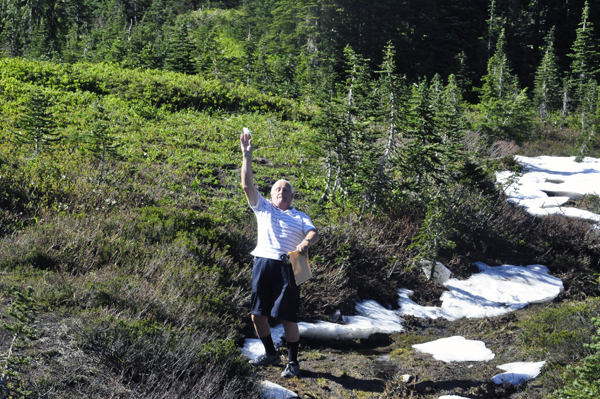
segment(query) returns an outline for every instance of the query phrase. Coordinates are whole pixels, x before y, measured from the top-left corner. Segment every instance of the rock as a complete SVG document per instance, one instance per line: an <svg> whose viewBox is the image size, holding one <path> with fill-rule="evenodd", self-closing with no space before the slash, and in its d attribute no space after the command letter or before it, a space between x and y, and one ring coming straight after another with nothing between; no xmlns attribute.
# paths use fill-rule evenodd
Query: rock
<svg viewBox="0 0 600 399"><path fill-rule="evenodd" d="M443 264L439 262L435 262L433 277L434 281L440 284L444 283L450 278L451 272L450 270L446 268ZM431 277L431 271L433 262L426 260L421 260L420 265L427 278L430 279Z"/></svg>
<svg viewBox="0 0 600 399"><path fill-rule="evenodd" d="M341 312L338 308L330 317L330 320L333 322L337 322L341 317Z"/></svg>

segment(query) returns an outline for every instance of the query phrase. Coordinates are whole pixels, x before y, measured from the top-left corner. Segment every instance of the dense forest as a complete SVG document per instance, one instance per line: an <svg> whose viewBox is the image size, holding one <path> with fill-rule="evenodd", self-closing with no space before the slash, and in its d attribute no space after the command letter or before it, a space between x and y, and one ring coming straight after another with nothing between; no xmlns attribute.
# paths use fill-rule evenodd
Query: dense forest
<svg viewBox="0 0 600 399"><path fill-rule="evenodd" d="M539 384L516 388L495 388L490 381L456 374L441 379L459 381L477 398L588 398L600 392L597 370L600 354L594 330L599 316L600 235L590 222L554 216L536 220L508 203L493 174L499 170L521 171L513 154L573 156L579 161L600 154L599 30L600 0L529 1L507 0L344 1L340 0L190 1L0 0L0 333L0 398L26 397L219 398L260 398L259 379L237 348L253 333L248 314L252 249L255 242L255 222L241 191L239 133L247 126L254 133L256 186L264 194L281 177L294 182L296 206L310 215L323 236L311 255L314 277L303 286L301 316L306 321L329 320L334 313L352 314L357 300L373 299L392 308L397 306L398 287L413 289L420 304L438 304L443 287L426 280L418 266L424 260L441 261L460 279L471 275L473 262L545 265L565 282L565 293L554 303L499 320L427 325L407 319L413 330L393 338L388 351L397 355L396 373L355 377L364 384L347 384L343 397L430 398L456 393L432 375L424 375L431 383L410 387L400 381L402 363L418 363L407 348L429 336L459 330L475 336L499 336L497 353L507 361L544 356L549 364ZM307 379L302 398L331 396L324 378ZM568 204L600 213L598 195ZM305 342L307 357L323 359L322 348ZM353 347L378 344L360 341Z"/></svg>
<svg viewBox="0 0 600 399"><path fill-rule="evenodd" d="M395 61L399 72L412 81L422 77L432 78L437 72L444 80L451 74L462 77L466 91L479 86L502 31L506 37L506 53L509 64L523 86L533 90L535 77L550 42L560 78L573 70L572 62L586 54L590 76L594 78L599 63L594 54L598 36L592 24L600 14L600 3L593 1L510 1L506 0L478 1L383 1L372 4L364 1L265 1L219 2L203 1L185 2L155 1L46 1L38 2L3 0L0 6L0 43L5 56L60 62L116 62L127 67L157 68L216 77L223 80L246 82L263 90L291 97L304 96L330 68L339 73L343 71L342 51L347 45L366 59L374 71L382 63L384 47L390 43L396 48ZM578 37L578 28L586 29L586 18L588 31ZM581 18L585 4L587 15Z"/></svg>

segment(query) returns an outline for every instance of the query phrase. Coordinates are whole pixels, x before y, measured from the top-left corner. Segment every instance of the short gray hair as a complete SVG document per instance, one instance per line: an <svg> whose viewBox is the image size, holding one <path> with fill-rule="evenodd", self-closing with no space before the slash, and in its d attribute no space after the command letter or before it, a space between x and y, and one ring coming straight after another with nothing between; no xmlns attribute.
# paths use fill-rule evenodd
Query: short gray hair
<svg viewBox="0 0 600 399"><path fill-rule="evenodd" d="M294 194L294 189L292 184L288 181L284 179L279 179L281 180L276 181L273 185L271 189L272 192L274 185L280 182L285 182L288 186L289 184L290 190L291 188L291 193Z"/></svg>

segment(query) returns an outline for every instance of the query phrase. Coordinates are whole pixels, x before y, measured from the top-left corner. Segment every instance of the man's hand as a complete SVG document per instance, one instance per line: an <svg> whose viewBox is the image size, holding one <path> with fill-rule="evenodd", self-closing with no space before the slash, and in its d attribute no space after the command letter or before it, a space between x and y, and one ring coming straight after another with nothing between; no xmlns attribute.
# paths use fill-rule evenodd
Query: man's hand
<svg viewBox="0 0 600 399"><path fill-rule="evenodd" d="M301 243L297 245L296 249L300 254L304 256L308 256L308 251L309 247L315 244L319 239L319 235L316 230L310 230L305 238Z"/></svg>
<svg viewBox="0 0 600 399"><path fill-rule="evenodd" d="M252 137L249 130L245 128L243 133L241 134L240 139L241 149L244 154L248 153L252 153L253 148L252 143Z"/></svg>
<svg viewBox="0 0 600 399"><path fill-rule="evenodd" d="M307 240L303 241L299 244L297 245L296 249L301 255L306 256L308 255L308 250L310 246L310 244Z"/></svg>

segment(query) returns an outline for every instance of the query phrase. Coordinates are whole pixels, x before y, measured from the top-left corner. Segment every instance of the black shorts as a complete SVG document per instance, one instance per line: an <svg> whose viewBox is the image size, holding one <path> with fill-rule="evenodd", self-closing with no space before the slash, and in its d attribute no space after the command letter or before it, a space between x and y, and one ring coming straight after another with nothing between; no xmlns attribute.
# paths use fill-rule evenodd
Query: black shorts
<svg viewBox="0 0 600 399"><path fill-rule="evenodd" d="M278 260L255 257L252 275L252 283L251 314L261 316L269 316L283 320L293 322L298 322L300 291L295 281L291 264Z"/></svg>

